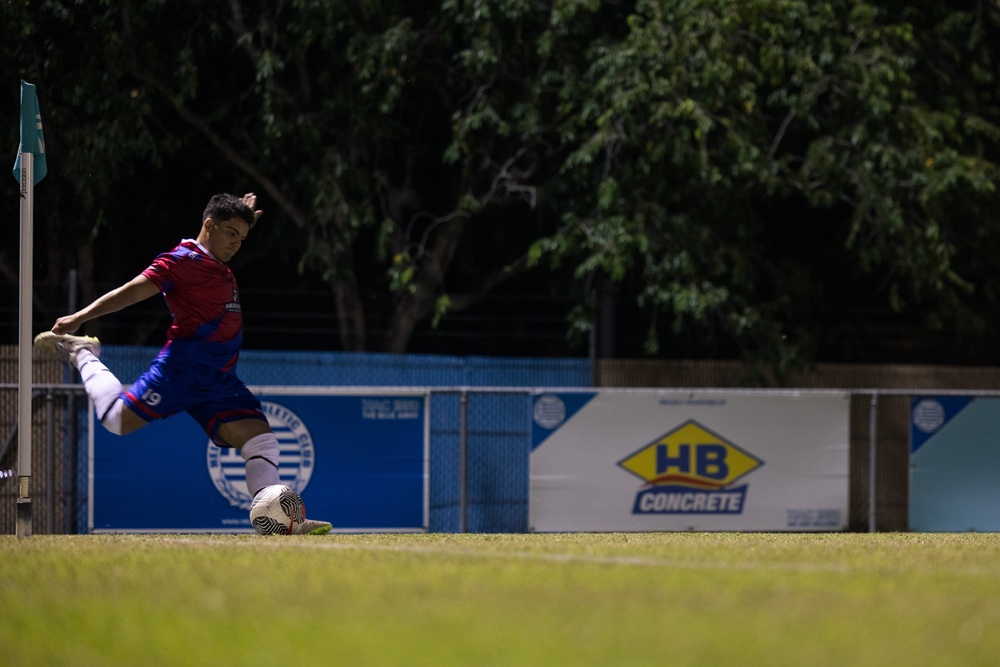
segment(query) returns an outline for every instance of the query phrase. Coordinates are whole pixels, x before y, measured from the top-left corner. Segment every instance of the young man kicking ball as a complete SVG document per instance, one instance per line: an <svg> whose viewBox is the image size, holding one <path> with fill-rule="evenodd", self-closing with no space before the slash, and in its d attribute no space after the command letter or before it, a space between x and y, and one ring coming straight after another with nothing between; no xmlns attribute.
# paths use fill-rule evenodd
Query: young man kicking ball
<svg viewBox="0 0 1000 667"><path fill-rule="evenodd" d="M278 469L279 444L255 396L234 373L242 341L242 317L237 284L228 264L263 211L255 210L256 198L251 192L240 198L227 194L214 195L206 205L198 238L184 240L174 249L157 257L140 275L73 314L57 319L51 331L40 334L33 340L37 349L59 356L77 368L103 427L118 435L128 434L151 422L186 410L202 427L216 445L239 449L246 463L246 485L252 498L268 486L280 484ZM162 292L173 316L164 348L128 391L99 359L101 347L97 338L70 335L88 321L132 305ZM329 522L304 519L291 525L292 534L323 534L332 530Z"/></svg>

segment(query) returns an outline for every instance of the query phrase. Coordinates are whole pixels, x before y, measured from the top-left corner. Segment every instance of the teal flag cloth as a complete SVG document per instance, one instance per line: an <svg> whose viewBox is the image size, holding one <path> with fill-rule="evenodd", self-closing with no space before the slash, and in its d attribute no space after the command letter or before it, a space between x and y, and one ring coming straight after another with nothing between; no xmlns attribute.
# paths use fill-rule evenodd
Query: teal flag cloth
<svg viewBox="0 0 1000 667"><path fill-rule="evenodd" d="M47 173L47 169L40 111L35 86L21 79L20 144L17 157L13 168L14 179L20 182L21 178L21 154L26 153L34 154L34 173L33 186L41 181Z"/></svg>

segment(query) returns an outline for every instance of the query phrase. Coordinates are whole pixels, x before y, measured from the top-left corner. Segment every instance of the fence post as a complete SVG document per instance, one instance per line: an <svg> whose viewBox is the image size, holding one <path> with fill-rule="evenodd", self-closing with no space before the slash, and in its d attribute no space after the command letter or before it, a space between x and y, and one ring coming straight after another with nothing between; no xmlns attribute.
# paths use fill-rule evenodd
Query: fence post
<svg viewBox="0 0 1000 667"><path fill-rule="evenodd" d="M468 441L467 427L468 421L468 392L464 389L460 392L459 457L459 533L467 533L467 463L468 455L467 451Z"/></svg>
<svg viewBox="0 0 1000 667"><path fill-rule="evenodd" d="M55 411L53 391L51 387L46 390L46 461L45 465L46 501L47 506L46 519L46 534L55 534L54 524L55 516L55 433Z"/></svg>
<svg viewBox="0 0 1000 667"><path fill-rule="evenodd" d="M869 426L869 533L876 533L877 507L876 501L877 485L876 463L877 457L877 424L878 402L878 392L873 390L870 401Z"/></svg>

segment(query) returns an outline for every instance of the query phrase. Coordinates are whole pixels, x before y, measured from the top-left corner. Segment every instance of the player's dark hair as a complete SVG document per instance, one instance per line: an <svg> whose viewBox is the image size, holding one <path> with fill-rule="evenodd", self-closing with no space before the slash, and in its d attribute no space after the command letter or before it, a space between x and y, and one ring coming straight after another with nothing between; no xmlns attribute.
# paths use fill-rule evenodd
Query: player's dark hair
<svg viewBox="0 0 1000 667"><path fill-rule="evenodd" d="M231 194L215 194L209 201L202 216L203 221L208 218L219 221L234 219L242 219L252 228L255 222L253 211L239 198Z"/></svg>

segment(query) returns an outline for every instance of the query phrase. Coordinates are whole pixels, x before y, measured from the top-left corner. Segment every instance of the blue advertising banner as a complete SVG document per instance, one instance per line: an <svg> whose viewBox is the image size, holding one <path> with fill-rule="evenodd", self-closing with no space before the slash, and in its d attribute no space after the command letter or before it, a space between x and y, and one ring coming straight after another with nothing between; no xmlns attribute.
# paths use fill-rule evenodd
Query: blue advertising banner
<svg viewBox="0 0 1000 667"><path fill-rule="evenodd" d="M919 532L1000 532L1000 398L960 396L920 396L912 399L910 417L909 530Z"/></svg>
<svg viewBox="0 0 1000 667"><path fill-rule="evenodd" d="M428 399L426 393L364 393L312 388L263 388L255 391L280 442L279 474L282 482L302 494L309 517L333 522L335 531L428 530ZM184 414L150 424L129 436L113 436L98 425L91 430L89 514L90 532L253 532L249 522L250 496L246 489L244 463L238 450L215 447L196 423Z"/></svg>

